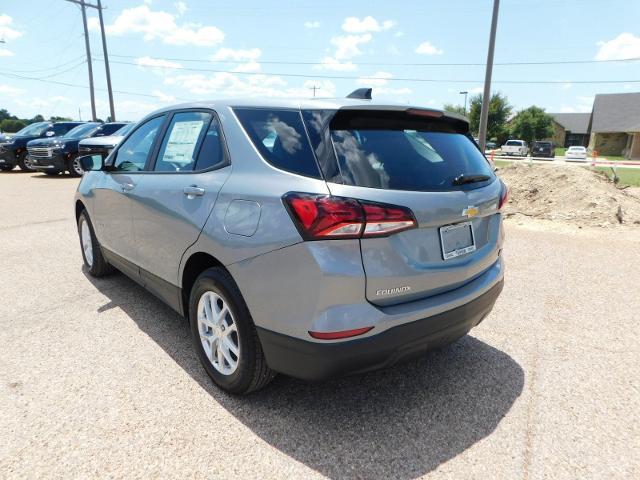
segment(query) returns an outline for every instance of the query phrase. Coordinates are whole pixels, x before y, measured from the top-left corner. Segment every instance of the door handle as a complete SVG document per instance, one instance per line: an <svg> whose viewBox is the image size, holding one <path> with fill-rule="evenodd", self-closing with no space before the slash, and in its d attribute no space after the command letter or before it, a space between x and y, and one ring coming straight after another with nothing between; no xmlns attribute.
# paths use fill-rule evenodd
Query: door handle
<svg viewBox="0 0 640 480"><path fill-rule="evenodd" d="M122 183L121 186L123 192L133 190L135 187L135 185L131 183Z"/></svg>
<svg viewBox="0 0 640 480"><path fill-rule="evenodd" d="M194 185L190 186L184 187L183 192L186 195L190 198L192 198L196 196L203 196L205 192L205 189Z"/></svg>

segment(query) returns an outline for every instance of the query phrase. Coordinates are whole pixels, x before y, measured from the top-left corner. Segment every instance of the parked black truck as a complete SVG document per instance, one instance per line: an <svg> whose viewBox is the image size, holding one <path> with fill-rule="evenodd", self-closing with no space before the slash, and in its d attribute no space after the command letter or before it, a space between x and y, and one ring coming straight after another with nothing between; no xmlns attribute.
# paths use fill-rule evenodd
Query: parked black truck
<svg viewBox="0 0 640 480"><path fill-rule="evenodd" d="M7 171L11 170L17 165L24 171L33 171L27 156L27 143L32 140L42 138L50 138L64 135L72 129L84 123L75 121L67 122L50 122L44 121L31 124L19 131L10 139L0 144L0 171Z"/></svg>
<svg viewBox="0 0 640 480"><path fill-rule="evenodd" d="M72 129L63 136L59 137L40 139L30 141L27 146L28 152L28 159L32 168L43 172L48 175L56 175L66 170L73 176L81 176L84 172L78 159L79 143L83 138L109 136L127 124L123 122L114 122L103 124L92 122L87 122Z"/></svg>

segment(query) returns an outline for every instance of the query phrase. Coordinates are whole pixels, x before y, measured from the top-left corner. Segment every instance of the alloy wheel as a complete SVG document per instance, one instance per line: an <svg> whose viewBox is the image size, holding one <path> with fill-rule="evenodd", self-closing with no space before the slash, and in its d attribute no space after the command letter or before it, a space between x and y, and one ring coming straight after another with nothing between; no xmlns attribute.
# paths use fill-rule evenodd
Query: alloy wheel
<svg viewBox="0 0 640 480"><path fill-rule="evenodd" d="M85 259L89 267L92 267L93 263L93 248L91 234L88 223L85 219L81 219L81 243L84 254Z"/></svg>
<svg viewBox="0 0 640 480"><path fill-rule="evenodd" d="M198 330L201 343L207 358L213 367L220 373L227 376L233 374L238 367L240 351L240 345L237 327L232 313L228 303L218 292L206 291L200 298L197 309Z"/></svg>

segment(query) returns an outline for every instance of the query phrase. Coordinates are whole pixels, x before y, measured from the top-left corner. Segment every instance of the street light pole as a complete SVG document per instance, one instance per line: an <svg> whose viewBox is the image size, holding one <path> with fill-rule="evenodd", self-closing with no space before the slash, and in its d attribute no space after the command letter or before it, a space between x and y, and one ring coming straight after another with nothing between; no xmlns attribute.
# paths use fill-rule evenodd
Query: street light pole
<svg viewBox="0 0 640 480"><path fill-rule="evenodd" d="M468 91L460 91L459 94L464 95L464 110L463 110L465 117L466 115L467 99Z"/></svg>
<svg viewBox="0 0 640 480"><path fill-rule="evenodd" d="M490 34L489 46L487 59L485 79L480 120L478 138L479 136L479 144L481 151L485 151L489 109L491 89L491 83L495 44L495 40L497 25L499 6L499 0L494 0L493 10Z"/></svg>

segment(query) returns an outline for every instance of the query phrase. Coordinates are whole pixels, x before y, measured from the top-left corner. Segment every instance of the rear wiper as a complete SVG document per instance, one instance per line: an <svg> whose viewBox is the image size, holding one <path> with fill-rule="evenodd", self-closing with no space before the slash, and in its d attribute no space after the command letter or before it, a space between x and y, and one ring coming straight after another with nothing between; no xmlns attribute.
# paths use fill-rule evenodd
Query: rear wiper
<svg viewBox="0 0 640 480"><path fill-rule="evenodd" d="M490 180L490 176L483 174L461 174L453 179L452 185L460 185L473 183L486 181Z"/></svg>

